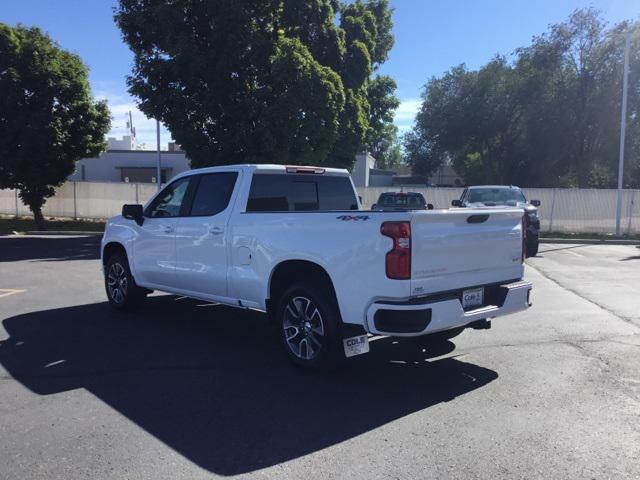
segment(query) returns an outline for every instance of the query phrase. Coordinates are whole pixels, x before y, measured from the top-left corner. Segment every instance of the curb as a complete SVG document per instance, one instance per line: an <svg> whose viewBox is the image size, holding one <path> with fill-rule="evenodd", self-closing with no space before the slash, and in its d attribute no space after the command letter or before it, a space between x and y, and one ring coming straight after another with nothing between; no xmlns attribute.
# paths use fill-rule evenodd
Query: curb
<svg viewBox="0 0 640 480"><path fill-rule="evenodd" d="M640 240L611 239L582 239L578 238L574 239L564 238L560 239L548 238L540 238L540 243L553 244L587 244L624 245L640 245Z"/></svg>
<svg viewBox="0 0 640 480"><path fill-rule="evenodd" d="M58 231L49 230L45 231L31 231L21 232L25 235L55 236L60 235L66 236L83 235L103 235L103 232L97 231Z"/></svg>

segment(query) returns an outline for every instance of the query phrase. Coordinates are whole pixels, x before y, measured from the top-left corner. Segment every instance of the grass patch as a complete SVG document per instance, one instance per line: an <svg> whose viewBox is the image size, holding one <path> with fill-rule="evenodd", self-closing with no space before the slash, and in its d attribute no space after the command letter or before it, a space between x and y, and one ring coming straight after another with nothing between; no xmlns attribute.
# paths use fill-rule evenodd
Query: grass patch
<svg viewBox="0 0 640 480"><path fill-rule="evenodd" d="M46 229L52 231L80 231L103 232L105 225L105 221L99 220L73 220L57 218L46 218ZM38 230L32 217L0 217L0 234L10 234L14 232L21 233Z"/></svg>
<svg viewBox="0 0 640 480"><path fill-rule="evenodd" d="M540 232L540 238L559 239L582 239L605 240L613 240L618 238L613 234L591 233L577 233L555 232ZM640 240L640 234L632 234L630 235L622 235L620 238L622 239L635 240Z"/></svg>

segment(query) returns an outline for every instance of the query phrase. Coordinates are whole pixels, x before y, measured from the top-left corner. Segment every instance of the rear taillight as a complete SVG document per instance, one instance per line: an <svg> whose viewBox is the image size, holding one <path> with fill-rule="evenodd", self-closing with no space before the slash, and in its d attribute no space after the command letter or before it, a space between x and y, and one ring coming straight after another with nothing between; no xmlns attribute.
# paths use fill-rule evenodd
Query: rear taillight
<svg viewBox="0 0 640 480"><path fill-rule="evenodd" d="M411 278L411 227L410 222L384 222L381 227L381 233L393 240L393 248L386 255L386 274L388 278L405 280Z"/></svg>
<svg viewBox="0 0 640 480"><path fill-rule="evenodd" d="M528 215L525 213L522 218L522 253L521 255L522 259L522 263L527 258L526 247L526 242L528 226Z"/></svg>

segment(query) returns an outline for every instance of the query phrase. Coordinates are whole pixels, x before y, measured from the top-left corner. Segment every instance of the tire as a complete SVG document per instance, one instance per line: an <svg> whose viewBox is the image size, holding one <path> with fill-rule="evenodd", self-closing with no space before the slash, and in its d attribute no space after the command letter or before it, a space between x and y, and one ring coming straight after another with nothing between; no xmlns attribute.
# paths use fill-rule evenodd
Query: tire
<svg viewBox="0 0 640 480"><path fill-rule="evenodd" d="M146 297L148 291L137 286L130 270L126 255L122 253L115 253L107 259L105 270L105 288L109 303L114 309L122 311L132 310L141 305Z"/></svg>
<svg viewBox="0 0 640 480"><path fill-rule="evenodd" d="M539 241L535 241L527 243L527 257L534 257L537 255L539 247Z"/></svg>
<svg viewBox="0 0 640 480"><path fill-rule="evenodd" d="M293 285L286 290L280 298L275 314L275 318L282 346L291 361L296 365L308 370L327 370L337 367L345 358L342 349L342 344L340 332L341 319L334 295L319 287L306 282L300 282Z"/></svg>

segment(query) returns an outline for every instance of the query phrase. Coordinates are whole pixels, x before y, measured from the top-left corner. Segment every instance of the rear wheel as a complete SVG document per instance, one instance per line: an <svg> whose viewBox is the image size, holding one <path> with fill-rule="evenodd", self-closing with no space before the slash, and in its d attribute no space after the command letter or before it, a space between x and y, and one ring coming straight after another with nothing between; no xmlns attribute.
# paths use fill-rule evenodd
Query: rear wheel
<svg viewBox="0 0 640 480"><path fill-rule="evenodd" d="M129 310L133 309L141 304L146 296L147 290L137 286L131 274L126 255L122 253L115 253L108 258L105 268L105 287L109 303L114 308L118 310Z"/></svg>
<svg viewBox="0 0 640 480"><path fill-rule="evenodd" d="M281 342L288 356L296 365L309 369L324 369L336 366L345 357L342 352L339 332L340 318L337 306L333 296L321 288L305 283L297 283L288 288L280 298L276 312L276 319L280 332Z"/></svg>

